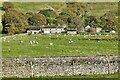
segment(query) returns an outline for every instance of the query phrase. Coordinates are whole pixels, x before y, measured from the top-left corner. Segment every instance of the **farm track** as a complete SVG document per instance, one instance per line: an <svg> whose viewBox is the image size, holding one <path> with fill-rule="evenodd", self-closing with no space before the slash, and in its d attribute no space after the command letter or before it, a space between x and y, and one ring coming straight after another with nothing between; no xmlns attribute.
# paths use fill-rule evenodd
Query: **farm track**
<svg viewBox="0 0 120 80"><path fill-rule="evenodd" d="M0 37L0 39L5 38L7 38L19 36L27 36L27 33L23 34L19 34L8 36L4 36Z"/></svg>

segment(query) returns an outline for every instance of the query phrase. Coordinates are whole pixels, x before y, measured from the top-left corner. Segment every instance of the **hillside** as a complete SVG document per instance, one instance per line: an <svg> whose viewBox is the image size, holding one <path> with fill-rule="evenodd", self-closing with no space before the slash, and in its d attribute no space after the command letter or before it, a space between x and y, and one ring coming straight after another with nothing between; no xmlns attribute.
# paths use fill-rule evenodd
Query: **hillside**
<svg viewBox="0 0 120 80"><path fill-rule="evenodd" d="M56 13L57 14L59 14L61 12L65 12L65 10L68 10L67 5L65 2L13 2L15 10L16 10L20 12L25 13L30 12L37 13L41 10L48 9L52 9L55 13L53 15ZM118 8L118 4L116 3L110 3L106 2L108 3L82 3L76 5L79 6L83 6L85 10L83 10L88 12L86 13L90 16L95 16L98 20L99 18L100 17L104 15L104 14L109 12L110 10L110 14L115 14L117 15ZM1 9L0 14L1 15L4 13ZM62 19L60 20L63 20L63 24L65 22L66 24L65 20ZM2 29L2 25L0 25L0 30ZM66 13L70 13L72 12L68 12ZM0 16L0 20L1 22L1 18ZM71 20L73 20L72 18L71 16ZM71 23L75 23L73 22L75 21L71 22ZM52 20L56 21L53 19L51 19ZM69 8L70 9L73 7ZM108 19L111 20L113 19ZM2 6L1 4L0 6ZM50 21L50 17L49 19ZM24 21L23 19L22 21ZM113 22L115 22L114 20ZM104 23L103 21L102 23ZM81 15L81 12L80 13ZM76 17L77 19L77 16Z"/></svg>
<svg viewBox="0 0 120 80"><path fill-rule="evenodd" d="M42 9L49 9L47 8L51 9L51 8L56 10L59 11L65 8L66 8L66 4L62 2L35 2L37 3L33 2L32 3L30 2L25 3L27 2L14 2L14 7L15 5L16 10L18 10L24 13L29 12L37 12ZM81 5L85 5L86 8L89 13L88 12L89 15L100 16L109 11L114 12L112 13L116 13L118 10L118 4L116 3L110 3L106 2L108 3L104 3L100 2L102 3L98 2L100 3L80 3L80 5L83 4Z"/></svg>

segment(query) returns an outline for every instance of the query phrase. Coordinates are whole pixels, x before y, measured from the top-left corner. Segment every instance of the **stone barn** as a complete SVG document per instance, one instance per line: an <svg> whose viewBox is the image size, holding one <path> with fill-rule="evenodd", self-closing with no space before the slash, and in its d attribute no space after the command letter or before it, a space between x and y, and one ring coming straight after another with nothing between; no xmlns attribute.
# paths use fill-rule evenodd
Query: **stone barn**
<svg viewBox="0 0 120 80"><path fill-rule="evenodd" d="M27 33L31 32L33 34L38 34L42 32L42 31L41 27L35 27L37 26L33 27L29 27L26 29Z"/></svg>
<svg viewBox="0 0 120 80"><path fill-rule="evenodd" d="M67 30L67 34L77 34L77 28L68 28Z"/></svg>

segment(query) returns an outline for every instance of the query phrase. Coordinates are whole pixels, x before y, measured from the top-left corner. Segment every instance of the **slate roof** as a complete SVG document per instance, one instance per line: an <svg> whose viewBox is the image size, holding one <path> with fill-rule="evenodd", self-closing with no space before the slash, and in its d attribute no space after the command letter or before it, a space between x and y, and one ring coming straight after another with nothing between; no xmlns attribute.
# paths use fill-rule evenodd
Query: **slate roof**
<svg viewBox="0 0 120 80"><path fill-rule="evenodd" d="M36 27L28 27L27 30L40 30L41 28L42 27L38 27L34 26Z"/></svg>

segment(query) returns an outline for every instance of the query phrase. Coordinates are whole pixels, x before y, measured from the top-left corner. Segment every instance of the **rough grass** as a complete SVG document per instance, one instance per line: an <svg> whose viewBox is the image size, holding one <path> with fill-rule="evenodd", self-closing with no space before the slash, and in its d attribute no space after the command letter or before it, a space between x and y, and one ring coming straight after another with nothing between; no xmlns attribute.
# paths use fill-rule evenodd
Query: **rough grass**
<svg viewBox="0 0 120 80"><path fill-rule="evenodd" d="M2 53L3 57L32 57L49 56L84 56L101 55L109 55L118 54L118 41L111 40L107 40L107 38L113 38L118 36L116 35L84 35L52 35L31 35L29 36L21 36L15 37L15 40L13 37L9 38L3 39L2 44ZM89 39L91 36L91 38L93 37L97 39L98 37L101 38L106 38L106 40L91 40ZM84 38L84 37L89 38L87 39L89 40L79 40L79 38ZM40 44L32 43L34 44L30 44L30 41L34 41L39 43ZM70 38L73 42L74 43L69 43ZM20 43L20 41L23 41L23 43ZM53 45L50 45L50 43L53 43Z"/></svg>
<svg viewBox="0 0 120 80"><path fill-rule="evenodd" d="M55 3L49 2L14 2L15 9L20 11L24 13L29 12L38 12L43 9L50 9L59 10L60 8L60 10L64 8L65 8L65 3L61 2L53 2Z"/></svg>
<svg viewBox="0 0 120 80"><path fill-rule="evenodd" d="M16 10L18 10L24 13L29 12L37 12L41 10L42 9L49 9L47 8L51 9L54 9L58 11L60 11L66 8L66 4L63 2L14 2L14 3ZM114 2L110 3L111 2L104 2L90 3L82 3L81 1L80 6L81 4L86 6L86 10L87 10L89 15L91 15L99 17L106 13L106 12L111 11L112 13L110 14L116 14L114 13L118 12L118 4Z"/></svg>

